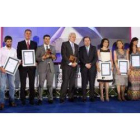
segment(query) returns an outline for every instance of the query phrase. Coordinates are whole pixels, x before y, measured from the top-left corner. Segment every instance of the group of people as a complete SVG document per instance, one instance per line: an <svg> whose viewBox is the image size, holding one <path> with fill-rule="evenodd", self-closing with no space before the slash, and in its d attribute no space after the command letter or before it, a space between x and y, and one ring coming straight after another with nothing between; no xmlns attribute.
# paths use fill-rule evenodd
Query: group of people
<svg viewBox="0 0 140 140"><path fill-rule="evenodd" d="M99 86L100 92L100 98L104 103L104 100L109 101L109 82L113 82L115 78L115 84L117 88L118 98L119 101L126 101L125 94L126 86L128 98L132 100L136 100L140 99L140 69L132 67L130 61L130 66L126 75L121 75L120 70L118 66L118 59L130 60L131 54L140 54L140 48L136 45L138 45L138 38L133 38L130 43L130 47L125 51L124 46L122 40L117 40L116 43L117 49L113 52L109 48L109 39L105 38L101 40L100 49L97 50L96 47L91 44L91 40L89 36L85 36L83 39L83 43L84 45L80 47L75 43L76 39L76 33L70 33L67 41L62 43L61 50L62 59L61 63L62 75L62 83L60 93L60 103L66 102L65 101L68 89L68 99L70 102L74 102L75 81L77 66L79 63L81 72L82 82L82 93L83 95L82 100L84 103L87 99L86 94L87 85L89 82L90 95L89 93L91 103L95 100L95 81L96 75L101 72L100 62L111 62L111 70L113 74L113 78L103 77L98 77ZM56 54L55 47L50 44L50 35L44 35L43 40L44 44L38 47L37 48L37 43L31 40L32 32L29 28L24 31L25 40L18 42L17 50L12 47L12 36L6 36L4 40L6 45L0 49L0 74L1 78L0 91L0 110L4 109L4 101L6 85L6 81L8 81L9 87L9 105L15 108L16 104L14 98L15 90L14 79L15 81L15 76L8 74L4 68L4 66L8 57L18 58L20 61L19 69L20 81L20 97L22 105L26 104L25 96L26 82L27 75L29 79L29 92L30 90L29 99L29 103L34 106L34 99L35 93L34 88L35 76L36 68L39 76L39 85L38 89L39 95L37 104L41 106L43 98L42 98L44 82L47 80L47 88L49 92L48 103L53 104L53 81L55 72L54 65L54 60L57 60ZM22 50L34 50L36 57L36 66L32 66L24 67L22 61ZM111 57L114 52L114 59ZM105 100L104 97L104 88L105 90Z"/></svg>

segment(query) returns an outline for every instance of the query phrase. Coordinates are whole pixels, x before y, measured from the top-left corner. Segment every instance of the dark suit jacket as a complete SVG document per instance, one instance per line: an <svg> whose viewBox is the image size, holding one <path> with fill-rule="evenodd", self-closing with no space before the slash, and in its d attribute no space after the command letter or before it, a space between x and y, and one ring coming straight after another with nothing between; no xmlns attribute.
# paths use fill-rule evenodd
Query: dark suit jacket
<svg viewBox="0 0 140 140"><path fill-rule="evenodd" d="M95 46L90 45L89 54L88 56L86 48L85 46L81 46L79 49L79 58L81 70L84 68L87 68L85 66L85 64L90 63L91 63L92 66L91 69L96 69L97 54L97 51Z"/></svg>
<svg viewBox="0 0 140 140"><path fill-rule="evenodd" d="M17 51L17 58L21 60L22 60L22 50L27 50L27 48L26 41L24 40L20 42L18 42ZM28 50L35 50L35 53L37 48L37 43L33 41L30 42L30 48L29 46L30 49ZM23 68L21 64L19 67L19 68ZM34 67L30 67L31 68L36 68ZM23 67L26 68L27 68L27 67ZM28 68L29 68L29 67L28 67Z"/></svg>
<svg viewBox="0 0 140 140"><path fill-rule="evenodd" d="M65 66L69 66L67 65L71 62L69 61L70 55L75 55L77 58L77 64L79 61L79 52L78 54L79 46L78 45L74 43L75 49L75 54L73 54L72 48L70 43L68 40L67 42L63 42L61 48L61 53L62 57L61 66L62 70Z"/></svg>

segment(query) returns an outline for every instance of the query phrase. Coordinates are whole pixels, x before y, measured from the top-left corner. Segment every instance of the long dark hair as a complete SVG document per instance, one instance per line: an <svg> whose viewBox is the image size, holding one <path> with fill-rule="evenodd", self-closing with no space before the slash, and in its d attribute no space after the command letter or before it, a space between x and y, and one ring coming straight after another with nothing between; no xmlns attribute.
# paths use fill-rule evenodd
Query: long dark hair
<svg viewBox="0 0 140 140"><path fill-rule="evenodd" d="M138 39L139 38L135 37L133 39L132 37L129 47L129 53L131 54L133 51L133 43L134 41L138 41ZM136 45L136 47L137 47L137 46Z"/></svg>
<svg viewBox="0 0 140 140"><path fill-rule="evenodd" d="M107 38L103 38L101 41L100 48L104 47L103 46L104 41L106 41L107 39L108 43L108 48L109 46L109 40Z"/></svg>

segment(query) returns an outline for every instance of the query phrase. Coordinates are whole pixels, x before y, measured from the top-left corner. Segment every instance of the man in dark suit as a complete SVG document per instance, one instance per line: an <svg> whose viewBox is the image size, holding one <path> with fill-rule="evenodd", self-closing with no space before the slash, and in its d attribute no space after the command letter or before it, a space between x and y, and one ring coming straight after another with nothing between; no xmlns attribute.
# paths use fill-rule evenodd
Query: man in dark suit
<svg viewBox="0 0 140 140"><path fill-rule="evenodd" d="M20 97L23 105L27 104L26 103L25 101L25 97L26 81L27 76L28 74L29 82L29 91L30 89L29 101L31 105L34 105L34 99L35 93L34 89L35 75L36 67L34 66L23 67L22 65L22 50L35 50L36 52L37 47L37 43L31 40L32 31L30 29L26 29L24 33L25 37L25 40L24 40L20 42L18 42L17 51L17 56L19 60L20 58L21 62L21 65L19 67L20 81L21 85L20 92Z"/></svg>
<svg viewBox="0 0 140 140"><path fill-rule="evenodd" d="M90 101L94 101L94 87L96 75L96 68L97 54L96 47L91 45L91 41L90 37L87 36L83 38L84 46L81 46L79 49L79 56L81 72L82 80L82 87L83 99L82 99L84 103L86 100L86 89L88 81L89 81L90 91Z"/></svg>
<svg viewBox="0 0 140 140"><path fill-rule="evenodd" d="M78 61L78 49L79 47L76 43L75 45L76 35L75 33L70 33L69 37L69 41L65 42L62 43L61 51L62 57L61 65L62 71L62 82L60 94L60 103L63 103L65 100L66 95L68 87L69 87L69 101L72 102L74 101L74 94L75 84L76 72Z"/></svg>

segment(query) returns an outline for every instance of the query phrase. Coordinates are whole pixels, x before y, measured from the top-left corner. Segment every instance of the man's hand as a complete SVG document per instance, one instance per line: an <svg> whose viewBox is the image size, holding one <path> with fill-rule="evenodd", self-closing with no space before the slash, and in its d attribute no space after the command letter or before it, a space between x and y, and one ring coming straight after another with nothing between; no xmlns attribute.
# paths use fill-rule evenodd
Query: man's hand
<svg viewBox="0 0 140 140"><path fill-rule="evenodd" d="M6 73L6 70L3 68L1 68L1 72L4 73Z"/></svg>
<svg viewBox="0 0 140 140"><path fill-rule="evenodd" d="M54 61L56 58L57 57L53 54L52 53L51 57Z"/></svg>
<svg viewBox="0 0 140 140"><path fill-rule="evenodd" d="M87 69L90 69L91 68L91 64L89 63L85 65Z"/></svg>
<svg viewBox="0 0 140 140"><path fill-rule="evenodd" d="M46 56L44 54L42 57L42 60L45 60L46 58Z"/></svg>
<svg viewBox="0 0 140 140"><path fill-rule="evenodd" d="M76 67L77 65L77 63L75 62L74 63L73 62L71 66L73 67Z"/></svg>
<svg viewBox="0 0 140 140"><path fill-rule="evenodd" d="M22 65L22 61L21 62L20 60L19 65Z"/></svg>

